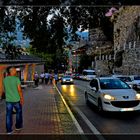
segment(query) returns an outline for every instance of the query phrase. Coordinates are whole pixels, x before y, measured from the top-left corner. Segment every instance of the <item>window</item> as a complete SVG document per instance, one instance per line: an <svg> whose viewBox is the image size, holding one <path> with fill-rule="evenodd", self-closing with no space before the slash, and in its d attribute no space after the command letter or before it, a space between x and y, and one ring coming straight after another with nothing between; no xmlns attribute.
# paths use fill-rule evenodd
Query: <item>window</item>
<svg viewBox="0 0 140 140"><path fill-rule="evenodd" d="M96 73L94 72L89 72L85 71L84 70L83 75L96 75Z"/></svg>
<svg viewBox="0 0 140 140"><path fill-rule="evenodd" d="M129 77L118 77L119 79L125 82L132 82L131 78Z"/></svg>
<svg viewBox="0 0 140 140"><path fill-rule="evenodd" d="M91 88L92 87L96 87L97 91L98 89L98 81L95 79L93 79L90 83Z"/></svg>
<svg viewBox="0 0 140 140"><path fill-rule="evenodd" d="M101 89L130 89L129 85L128 85L124 82L118 79L100 79L100 83Z"/></svg>
<svg viewBox="0 0 140 140"><path fill-rule="evenodd" d="M135 75L134 80L140 80L140 76L136 76Z"/></svg>

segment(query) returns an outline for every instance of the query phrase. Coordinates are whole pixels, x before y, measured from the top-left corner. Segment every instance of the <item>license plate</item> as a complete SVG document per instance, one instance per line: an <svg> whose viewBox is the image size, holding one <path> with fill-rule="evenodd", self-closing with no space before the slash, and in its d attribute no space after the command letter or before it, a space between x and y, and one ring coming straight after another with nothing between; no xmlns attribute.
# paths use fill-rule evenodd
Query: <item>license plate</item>
<svg viewBox="0 0 140 140"><path fill-rule="evenodd" d="M124 108L120 110L123 112L124 111L133 111L135 109L131 108Z"/></svg>

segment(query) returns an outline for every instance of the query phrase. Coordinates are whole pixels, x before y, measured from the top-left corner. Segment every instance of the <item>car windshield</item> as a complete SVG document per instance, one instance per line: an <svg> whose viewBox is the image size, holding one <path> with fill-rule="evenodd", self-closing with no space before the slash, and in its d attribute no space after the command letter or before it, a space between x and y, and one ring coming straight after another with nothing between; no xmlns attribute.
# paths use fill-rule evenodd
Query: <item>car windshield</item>
<svg viewBox="0 0 140 140"><path fill-rule="evenodd" d="M62 77L64 78L71 78L71 76L67 75L67 76Z"/></svg>
<svg viewBox="0 0 140 140"><path fill-rule="evenodd" d="M119 79L125 82L132 82L131 78L129 77L118 77Z"/></svg>
<svg viewBox="0 0 140 140"><path fill-rule="evenodd" d="M140 80L140 76L136 76L135 75L134 80Z"/></svg>
<svg viewBox="0 0 140 140"><path fill-rule="evenodd" d="M129 85L122 81L118 79L100 79L100 85L101 89L106 89L104 90L109 89L130 89Z"/></svg>

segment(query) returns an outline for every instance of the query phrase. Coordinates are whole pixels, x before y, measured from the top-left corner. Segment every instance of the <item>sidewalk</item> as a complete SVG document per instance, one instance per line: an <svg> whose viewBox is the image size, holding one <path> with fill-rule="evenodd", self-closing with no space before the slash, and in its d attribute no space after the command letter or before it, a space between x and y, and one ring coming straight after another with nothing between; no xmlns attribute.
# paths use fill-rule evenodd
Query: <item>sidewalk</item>
<svg viewBox="0 0 140 140"><path fill-rule="evenodd" d="M53 88L53 85L40 85L39 88L28 88L24 90L23 90L25 101L23 108L23 113L24 125L23 129L19 132L14 131L15 135L16 133L25 134L72 134L77 134L79 133L70 116L67 110L55 88ZM0 134L5 134L6 130L5 129L5 111L3 108L4 112L0 112ZM0 108L3 107L5 107L5 105L1 105ZM15 119L15 115L13 115L14 121ZM13 131L15 128L13 124L13 126ZM15 120L14 123L15 125Z"/></svg>

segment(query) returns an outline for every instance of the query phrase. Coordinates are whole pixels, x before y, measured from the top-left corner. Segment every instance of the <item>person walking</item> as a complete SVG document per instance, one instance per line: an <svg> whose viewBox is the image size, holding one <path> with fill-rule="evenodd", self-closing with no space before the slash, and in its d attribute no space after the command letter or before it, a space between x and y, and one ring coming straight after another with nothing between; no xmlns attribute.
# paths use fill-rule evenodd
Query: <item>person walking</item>
<svg viewBox="0 0 140 140"><path fill-rule="evenodd" d="M43 71L40 75L42 85L44 82L44 77L45 75Z"/></svg>
<svg viewBox="0 0 140 140"><path fill-rule="evenodd" d="M6 97L6 126L7 134L12 134L13 130L12 128L13 122L12 115L13 107L16 111L16 122L15 126L17 131L21 129L23 126L23 120L22 111L22 107L24 103L24 100L22 91L21 87L21 83L18 77L17 78L17 73L16 68L12 67L11 69L10 67L9 73L10 71L10 75L4 78L3 82L4 86L5 93Z"/></svg>
<svg viewBox="0 0 140 140"><path fill-rule="evenodd" d="M51 71L50 76L50 84L52 84L53 78L53 73Z"/></svg>
<svg viewBox="0 0 140 140"><path fill-rule="evenodd" d="M45 84L48 84L50 75L49 74L47 71L45 74Z"/></svg>
<svg viewBox="0 0 140 140"><path fill-rule="evenodd" d="M58 74L55 74L54 77L55 83L57 86L58 78Z"/></svg>
<svg viewBox="0 0 140 140"><path fill-rule="evenodd" d="M36 71L34 76L35 86L38 86L39 82L39 76L37 72Z"/></svg>

